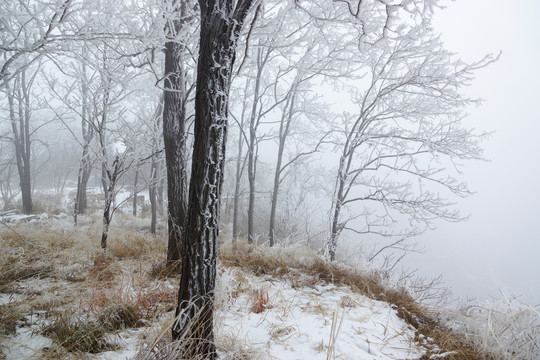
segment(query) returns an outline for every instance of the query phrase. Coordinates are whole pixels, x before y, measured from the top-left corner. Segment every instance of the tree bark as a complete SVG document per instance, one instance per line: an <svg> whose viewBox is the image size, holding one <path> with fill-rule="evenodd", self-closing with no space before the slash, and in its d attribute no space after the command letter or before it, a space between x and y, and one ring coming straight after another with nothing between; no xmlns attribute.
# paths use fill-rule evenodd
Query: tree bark
<svg viewBox="0 0 540 360"><path fill-rule="evenodd" d="M174 262L180 260L187 207L187 194L186 153L186 122L185 105L186 97L183 54L185 50L184 45L172 39L165 44L165 84L163 108L163 130L167 175L168 219L168 226L169 232L168 239L167 262ZM173 29L168 29L171 37L180 32L184 26L185 6L185 1L175 1L179 18L173 21Z"/></svg>
<svg viewBox="0 0 540 360"><path fill-rule="evenodd" d="M240 1L235 9L231 0L220 0L214 1L200 0L201 23L195 106L194 150L193 151L188 214L182 257L182 270L179 293L178 306L176 310L177 320L173 328L173 339L184 338L186 353L181 356L187 358L203 357L209 359L216 358L213 329L213 306L216 271L217 243L219 232L220 202L225 158L225 149L227 129L228 103L232 69L235 57L236 42L242 25L251 4L251 0Z"/></svg>

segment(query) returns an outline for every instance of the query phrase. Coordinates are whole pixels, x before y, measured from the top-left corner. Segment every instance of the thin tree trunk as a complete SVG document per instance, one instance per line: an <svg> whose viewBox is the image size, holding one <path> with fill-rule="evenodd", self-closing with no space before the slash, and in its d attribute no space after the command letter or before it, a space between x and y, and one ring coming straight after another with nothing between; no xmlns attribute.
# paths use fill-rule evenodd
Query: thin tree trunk
<svg viewBox="0 0 540 360"><path fill-rule="evenodd" d="M337 240L344 226L340 221L341 211L344 198L344 194L348 172L351 166L353 155L345 150L340 160L336 182L336 188L333 203L332 220L331 222L330 237L327 242L326 247L327 254L331 262L336 260Z"/></svg>
<svg viewBox="0 0 540 360"><path fill-rule="evenodd" d="M164 201L164 193L166 177L164 176L163 176L162 172L164 168L164 159L160 157L158 164L157 172L159 175L159 184L157 188L157 196L156 194L157 200L157 209L158 213L160 216L164 215L165 204Z"/></svg>
<svg viewBox="0 0 540 360"><path fill-rule="evenodd" d="M157 177L158 167L156 159L155 160L156 155L152 156L151 169L151 176L149 190L149 195L151 207L151 227L150 232L154 235L156 234L157 218L157 185L158 179Z"/></svg>
<svg viewBox="0 0 540 360"><path fill-rule="evenodd" d="M122 164L118 155L117 155L113 163L113 168L112 173L107 171L108 180L109 186L107 190L107 194L105 198L105 202L103 216L103 228L101 242L101 248L106 251L110 223L112 219L112 214L111 207L113 203L115 195L115 189L118 178L121 170Z"/></svg>
<svg viewBox="0 0 540 360"><path fill-rule="evenodd" d="M278 154L276 167L274 177L274 184L272 196L271 207L269 230L269 243L270 247L273 247L275 243L275 222L278 198L279 196L279 190L282 179L281 174L283 170L282 166L284 149L292 120L293 111L295 102L295 94L293 94L291 100L286 103L285 110L289 108L288 114L283 113L280 123L279 135Z"/></svg>
<svg viewBox="0 0 540 360"><path fill-rule="evenodd" d="M81 163L79 168L77 186L77 192L75 200L74 209L74 220L76 226L79 213L80 214L85 214L87 207L87 184L89 180L91 173L92 168L90 156L89 151L89 145L90 144L86 143L83 148L83 154L81 159Z"/></svg>
<svg viewBox="0 0 540 360"><path fill-rule="evenodd" d="M258 68L255 83L253 102L250 118L249 146L248 151L248 174L249 190L248 213L248 244L254 244L254 228L255 186L257 162L257 156L256 152L257 148L257 143L256 132L259 120L257 113L261 80L262 72L264 65L262 58L262 52L259 48L257 55L257 62Z"/></svg>
<svg viewBox="0 0 540 360"><path fill-rule="evenodd" d="M137 189L139 173L139 169L136 169L135 174L134 184L133 195L133 216L137 216L137 199L138 193Z"/></svg>
<svg viewBox="0 0 540 360"><path fill-rule="evenodd" d="M244 126L246 112L247 106L247 96L244 96L243 102L241 118L239 126L238 149L238 153L236 167L235 186L233 212L233 245L236 249L236 242L240 235L238 220L239 215L241 182L241 180L247 157L242 158L243 145L246 140L243 128ZM247 79L245 87L245 93L247 94L249 87L249 79Z"/></svg>
<svg viewBox="0 0 540 360"><path fill-rule="evenodd" d="M79 214L84 214L87 209L87 184L91 175L92 163L90 152L90 144L94 135L94 130L92 126L90 126L88 106L88 82L86 72L86 65L85 61L82 61L81 66L82 78L81 85L82 107L82 112L81 125L83 142L83 148L78 175L77 190L74 207L74 223L77 225ZM86 55L86 50L84 47L82 53L83 59Z"/></svg>
<svg viewBox="0 0 540 360"><path fill-rule="evenodd" d="M234 193L233 218L233 242L236 242L240 234L238 222L239 206L240 191L242 170L242 150L244 141L243 136L242 129L240 129L239 137L238 142L238 153L236 166L235 189Z"/></svg>

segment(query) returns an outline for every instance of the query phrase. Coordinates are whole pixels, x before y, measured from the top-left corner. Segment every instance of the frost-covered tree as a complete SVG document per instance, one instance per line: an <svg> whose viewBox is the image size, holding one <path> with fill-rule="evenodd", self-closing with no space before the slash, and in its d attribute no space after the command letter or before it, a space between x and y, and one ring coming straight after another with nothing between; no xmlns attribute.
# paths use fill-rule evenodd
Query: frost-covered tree
<svg viewBox="0 0 540 360"><path fill-rule="evenodd" d="M32 189L32 175L31 177L32 166L31 162L32 156L32 144L35 133L35 126L31 126L34 101L34 96L32 89L39 71L39 69L33 69L26 67L16 74L11 82L5 81L5 85L3 89L6 95L8 104L7 119L11 125L12 133L11 137L14 148L22 199L23 210L25 214L30 214L33 212Z"/></svg>
<svg viewBox="0 0 540 360"><path fill-rule="evenodd" d="M456 178L460 161L483 158L480 143L485 134L475 132L463 124L463 111L466 106L478 102L464 94L463 88L470 83L475 71L491 62L489 57L472 64L466 64L444 49L425 18L421 24L393 31L390 25L387 31L393 34L381 37L375 44L365 44L362 58L367 77L351 89L352 99L358 108L356 113L343 115L342 121L335 124L335 149L339 156L332 202L330 235L325 247L330 259L335 260L338 236L345 230L358 234L394 238L392 244L401 245L405 239L423 232L436 218L455 222L462 218L448 199L449 195L465 196L469 194L467 186Z"/></svg>
<svg viewBox="0 0 540 360"><path fill-rule="evenodd" d="M194 143L187 218L182 255L182 270L179 293L178 306L176 312L177 319L173 328L173 339L185 338L190 343L185 346L187 353L182 357L191 358L198 356L213 358L217 356L215 348L213 330L213 304L216 273L217 245L219 231L220 201L224 167L228 112L228 99L238 37L254 0L200 0L200 38L196 85Z"/></svg>
<svg viewBox="0 0 540 360"><path fill-rule="evenodd" d="M193 83L188 77L189 49L188 43L196 26L195 15L193 8L194 3L182 0L165 1L166 33L164 74L163 123L163 131L165 150L167 177L168 219L168 241L167 262L174 262L180 259L187 208L188 181L187 176L187 150L186 146L187 138L187 102Z"/></svg>

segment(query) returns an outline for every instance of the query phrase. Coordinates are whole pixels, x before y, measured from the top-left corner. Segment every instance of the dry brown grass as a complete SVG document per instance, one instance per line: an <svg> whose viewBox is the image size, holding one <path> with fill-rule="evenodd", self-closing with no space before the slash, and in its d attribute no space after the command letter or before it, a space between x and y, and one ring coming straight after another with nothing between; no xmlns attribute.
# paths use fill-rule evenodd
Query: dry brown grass
<svg viewBox="0 0 540 360"><path fill-rule="evenodd" d="M268 292L266 290L260 289L258 290L253 291L252 297L252 301L251 312L258 314L261 313L267 309L273 308L271 304L270 304Z"/></svg>
<svg viewBox="0 0 540 360"><path fill-rule="evenodd" d="M258 276L265 275L292 280L293 283L298 282L299 277L307 275L315 279L311 283L319 281L349 286L353 291L369 297L376 300L388 302L397 310L397 314L407 323L415 328L417 339L431 337L438 348L429 349L423 359L429 359L431 355L446 352L453 352L444 358L448 360L495 360L496 357L477 348L463 335L451 330L442 324L431 310L417 303L405 289L393 289L383 285L382 279L374 272L361 272L334 262L328 262L313 253L305 252L300 256L294 251L290 252L286 251L264 249L238 244L236 252L226 243L220 250L219 258L223 264L230 266L238 266L250 271ZM348 302L344 302L342 306L348 306Z"/></svg>
<svg viewBox="0 0 540 360"><path fill-rule="evenodd" d="M117 263L109 256L103 253L101 253L95 258L93 266L90 270L88 276L89 280L97 281L103 283L99 286L104 286L103 282L104 283L113 284L115 277L119 274L120 270Z"/></svg>
<svg viewBox="0 0 540 360"><path fill-rule="evenodd" d="M98 353L104 351L113 350L118 347L107 341L106 336L108 328L96 320L89 320L79 314L61 312L51 316L50 323L42 328L42 334L53 339L60 346L70 352L93 353Z"/></svg>
<svg viewBox="0 0 540 360"><path fill-rule="evenodd" d="M98 318L98 323L105 328L106 331L110 332L129 328L133 328L141 325L141 314L138 308L130 304L118 304L105 308Z"/></svg>
<svg viewBox="0 0 540 360"><path fill-rule="evenodd" d="M42 334L53 339L56 345L41 352L40 357L46 359L72 358L81 359L86 357L85 353L94 353L115 349L118 345L108 342L109 334L125 328L146 326L166 312L174 309L177 295L176 290L165 282L156 282L146 276L151 266L151 259L162 257L165 252L164 242L159 238L137 234L119 229L111 233L109 247L105 253L100 248L99 230L93 224L80 226L75 228L61 224L52 227L46 224L20 224L0 227L0 291L16 294L17 305L0 305L0 334L11 336L23 317L38 309L46 314L48 320L40 325Z"/></svg>
<svg viewBox="0 0 540 360"><path fill-rule="evenodd" d="M110 255L118 259L140 259L147 254L152 253L151 249L155 242L149 241L146 237L129 232L122 235L110 238L107 245L108 249L107 250Z"/></svg>
<svg viewBox="0 0 540 360"><path fill-rule="evenodd" d="M160 261L153 261L151 268L148 274L150 278L161 280L165 280L169 278L179 278L181 271L181 261L169 262L169 263L165 260Z"/></svg>
<svg viewBox="0 0 540 360"><path fill-rule="evenodd" d="M19 309L17 307L7 304L9 305L0 305L0 335L6 335L15 333L17 324L23 317Z"/></svg>

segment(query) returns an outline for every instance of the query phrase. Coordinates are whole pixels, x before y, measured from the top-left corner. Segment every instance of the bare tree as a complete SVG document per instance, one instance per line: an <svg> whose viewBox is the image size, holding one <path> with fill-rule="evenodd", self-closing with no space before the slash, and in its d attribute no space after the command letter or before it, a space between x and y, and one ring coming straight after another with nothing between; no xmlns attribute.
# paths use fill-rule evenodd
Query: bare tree
<svg viewBox="0 0 540 360"><path fill-rule="evenodd" d="M343 115L343 124L336 124L336 149L339 153L332 206L330 235L326 247L329 258L335 260L338 237L344 229L359 234L374 234L399 239L391 243L401 247L405 238L419 234L432 224L432 220L441 218L449 221L458 221L462 218L443 194L441 188L456 196L465 196L469 194L466 184L458 181L448 167L456 167L459 160L482 159L480 143L485 134L476 134L462 124L462 108L477 101L465 96L462 90L470 81L475 71L489 63L488 57L474 64L465 64L443 49L439 39L433 35L429 26L423 24L402 32L399 36L382 38L364 59L369 75L369 81L365 82L365 90L351 89L359 113L352 115ZM364 209L359 214L349 207L353 204Z"/></svg>
<svg viewBox="0 0 540 360"><path fill-rule="evenodd" d="M27 76L28 70L30 70L25 68L19 72L14 79L12 84L4 80L4 86L8 101L9 111L9 115L12 131L12 140L15 150L16 160L19 176L23 207L23 211L27 214L31 214L33 210L32 193L31 161L32 145L32 135L34 131L30 124L32 117L32 104L31 100L32 94L31 90L39 70L35 70Z"/></svg>
<svg viewBox="0 0 540 360"><path fill-rule="evenodd" d="M195 115L194 144L187 219L182 256L182 271L180 285L178 306L176 312L177 320L173 328L173 338L178 339L182 337L189 340L184 357L191 358L198 356L212 359L217 357L215 348L213 330L213 302L216 272L217 242L219 231L220 201L225 155L228 109L228 99L237 43L241 28L252 5L253 0L220 0L214 1L200 0L201 24L195 104Z"/></svg>

